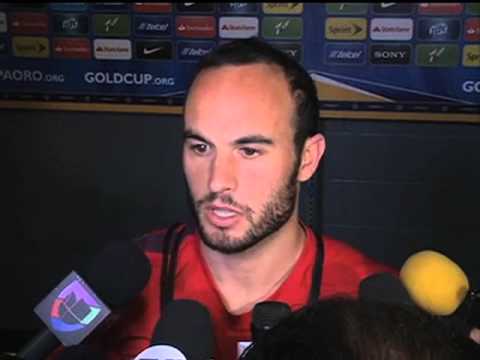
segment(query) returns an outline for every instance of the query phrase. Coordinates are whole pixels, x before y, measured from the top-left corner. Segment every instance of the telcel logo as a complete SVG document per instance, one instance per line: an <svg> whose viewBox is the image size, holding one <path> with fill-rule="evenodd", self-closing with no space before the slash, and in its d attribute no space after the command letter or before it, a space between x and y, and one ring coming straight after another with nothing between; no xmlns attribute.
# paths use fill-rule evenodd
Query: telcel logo
<svg viewBox="0 0 480 360"><path fill-rule="evenodd" d="M156 23L158 24L142 22L138 27L138 30L155 31L166 31L168 28L169 24L162 24Z"/></svg>
<svg viewBox="0 0 480 360"><path fill-rule="evenodd" d="M135 28L136 34L143 35L147 35L166 36L171 35L171 20L169 17L147 16L135 16Z"/></svg>
<svg viewBox="0 0 480 360"><path fill-rule="evenodd" d="M471 93L475 92L476 93L480 93L480 81L466 80L462 85L462 90L467 93Z"/></svg>
<svg viewBox="0 0 480 360"><path fill-rule="evenodd" d="M358 44L352 43L348 44L336 43L328 43L326 46L326 63L329 64L357 65L365 62L366 49L364 44Z"/></svg>
<svg viewBox="0 0 480 360"><path fill-rule="evenodd" d="M177 49L178 59L182 61L197 61L203 56L210 52L214 48L217 43L210 41L202 42L204 41L186 42L181 41L177 43Z"/></svg>

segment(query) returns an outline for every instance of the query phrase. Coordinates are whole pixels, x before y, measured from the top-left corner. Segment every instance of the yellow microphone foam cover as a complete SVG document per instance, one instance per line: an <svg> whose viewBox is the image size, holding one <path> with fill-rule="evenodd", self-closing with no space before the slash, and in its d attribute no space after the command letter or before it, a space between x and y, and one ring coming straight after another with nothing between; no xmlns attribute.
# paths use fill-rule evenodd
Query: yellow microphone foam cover
<svg viewBox="0 0 480 360"><path fill-rule="evenodd" d="M461 268L447 257L437 252L430 250L425 250L412 255L407 260L403 265L400 272L400 277L414 302L421 308L430 313L436 315L449 315L453 313L463 301L469 289L469 282L467 277Z"/></svg>

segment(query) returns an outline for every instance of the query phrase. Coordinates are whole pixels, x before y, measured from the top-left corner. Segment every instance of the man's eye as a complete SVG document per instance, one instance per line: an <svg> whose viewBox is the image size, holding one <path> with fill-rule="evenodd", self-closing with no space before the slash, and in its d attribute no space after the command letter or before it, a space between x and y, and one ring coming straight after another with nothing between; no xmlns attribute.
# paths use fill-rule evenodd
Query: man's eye
<svg viewBox="0 0 480 360"><path fill-rule="evenodd" d="M240 150L244 157L251 158L255 157L259 155L260 155L260 151L254 148L244 147L240 149Z"/></svg>
<svg viewBox="0 0 480 360"><path fill-rule="evenodd" d="M190 149L196 153L202 155L207 153L208 149L208 145L206 144L192 144L191 146L190 144Z"/></svg>

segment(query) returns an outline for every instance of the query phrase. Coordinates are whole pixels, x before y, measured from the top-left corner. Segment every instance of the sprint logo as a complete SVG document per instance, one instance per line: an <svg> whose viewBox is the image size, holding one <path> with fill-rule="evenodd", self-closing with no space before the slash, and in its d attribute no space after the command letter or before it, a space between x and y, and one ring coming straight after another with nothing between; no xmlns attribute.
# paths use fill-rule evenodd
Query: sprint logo
<svg viewBox="0 0 480 360"><path fill-rule="evenodd" d="M49 49L49 42L48 38L44 37L17 36L16 36L12 38L12 44L14 56L18 57L29 58L48 58L50 54Z"/></svg>
<svg viewBox="0 0 480 360"><path fill-rule="evenodd" d="M480 45L466 45L463 50L463 65L467 67L480 67Z"/></svg>
<svg viewBox="0 0 480 360"><path fill-rule="evenodd" d="M367 20L364 18L353 18L331 17L326 19L325 26L325 35L326 39L331 40L365 40L367 36Z"/></svg>

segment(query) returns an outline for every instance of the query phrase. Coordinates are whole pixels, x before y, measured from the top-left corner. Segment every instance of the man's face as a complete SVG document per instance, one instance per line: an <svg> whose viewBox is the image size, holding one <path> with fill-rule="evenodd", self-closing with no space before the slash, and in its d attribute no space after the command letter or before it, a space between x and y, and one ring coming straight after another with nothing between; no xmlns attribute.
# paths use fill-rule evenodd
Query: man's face
<svg viewBox="0 0 480 360"><path fill-rule="evenodd" d="M294 146L293 116L295 107L288 83L281 71L274 67L262 64L224 66L202 72L195 81L190 91L185 107L185 139L183 151L184 169L195 208L203 241L209 247L223 253L237 253L249 248L277 230L290 220L296 208L297 190L297 164Z"/></svg>

